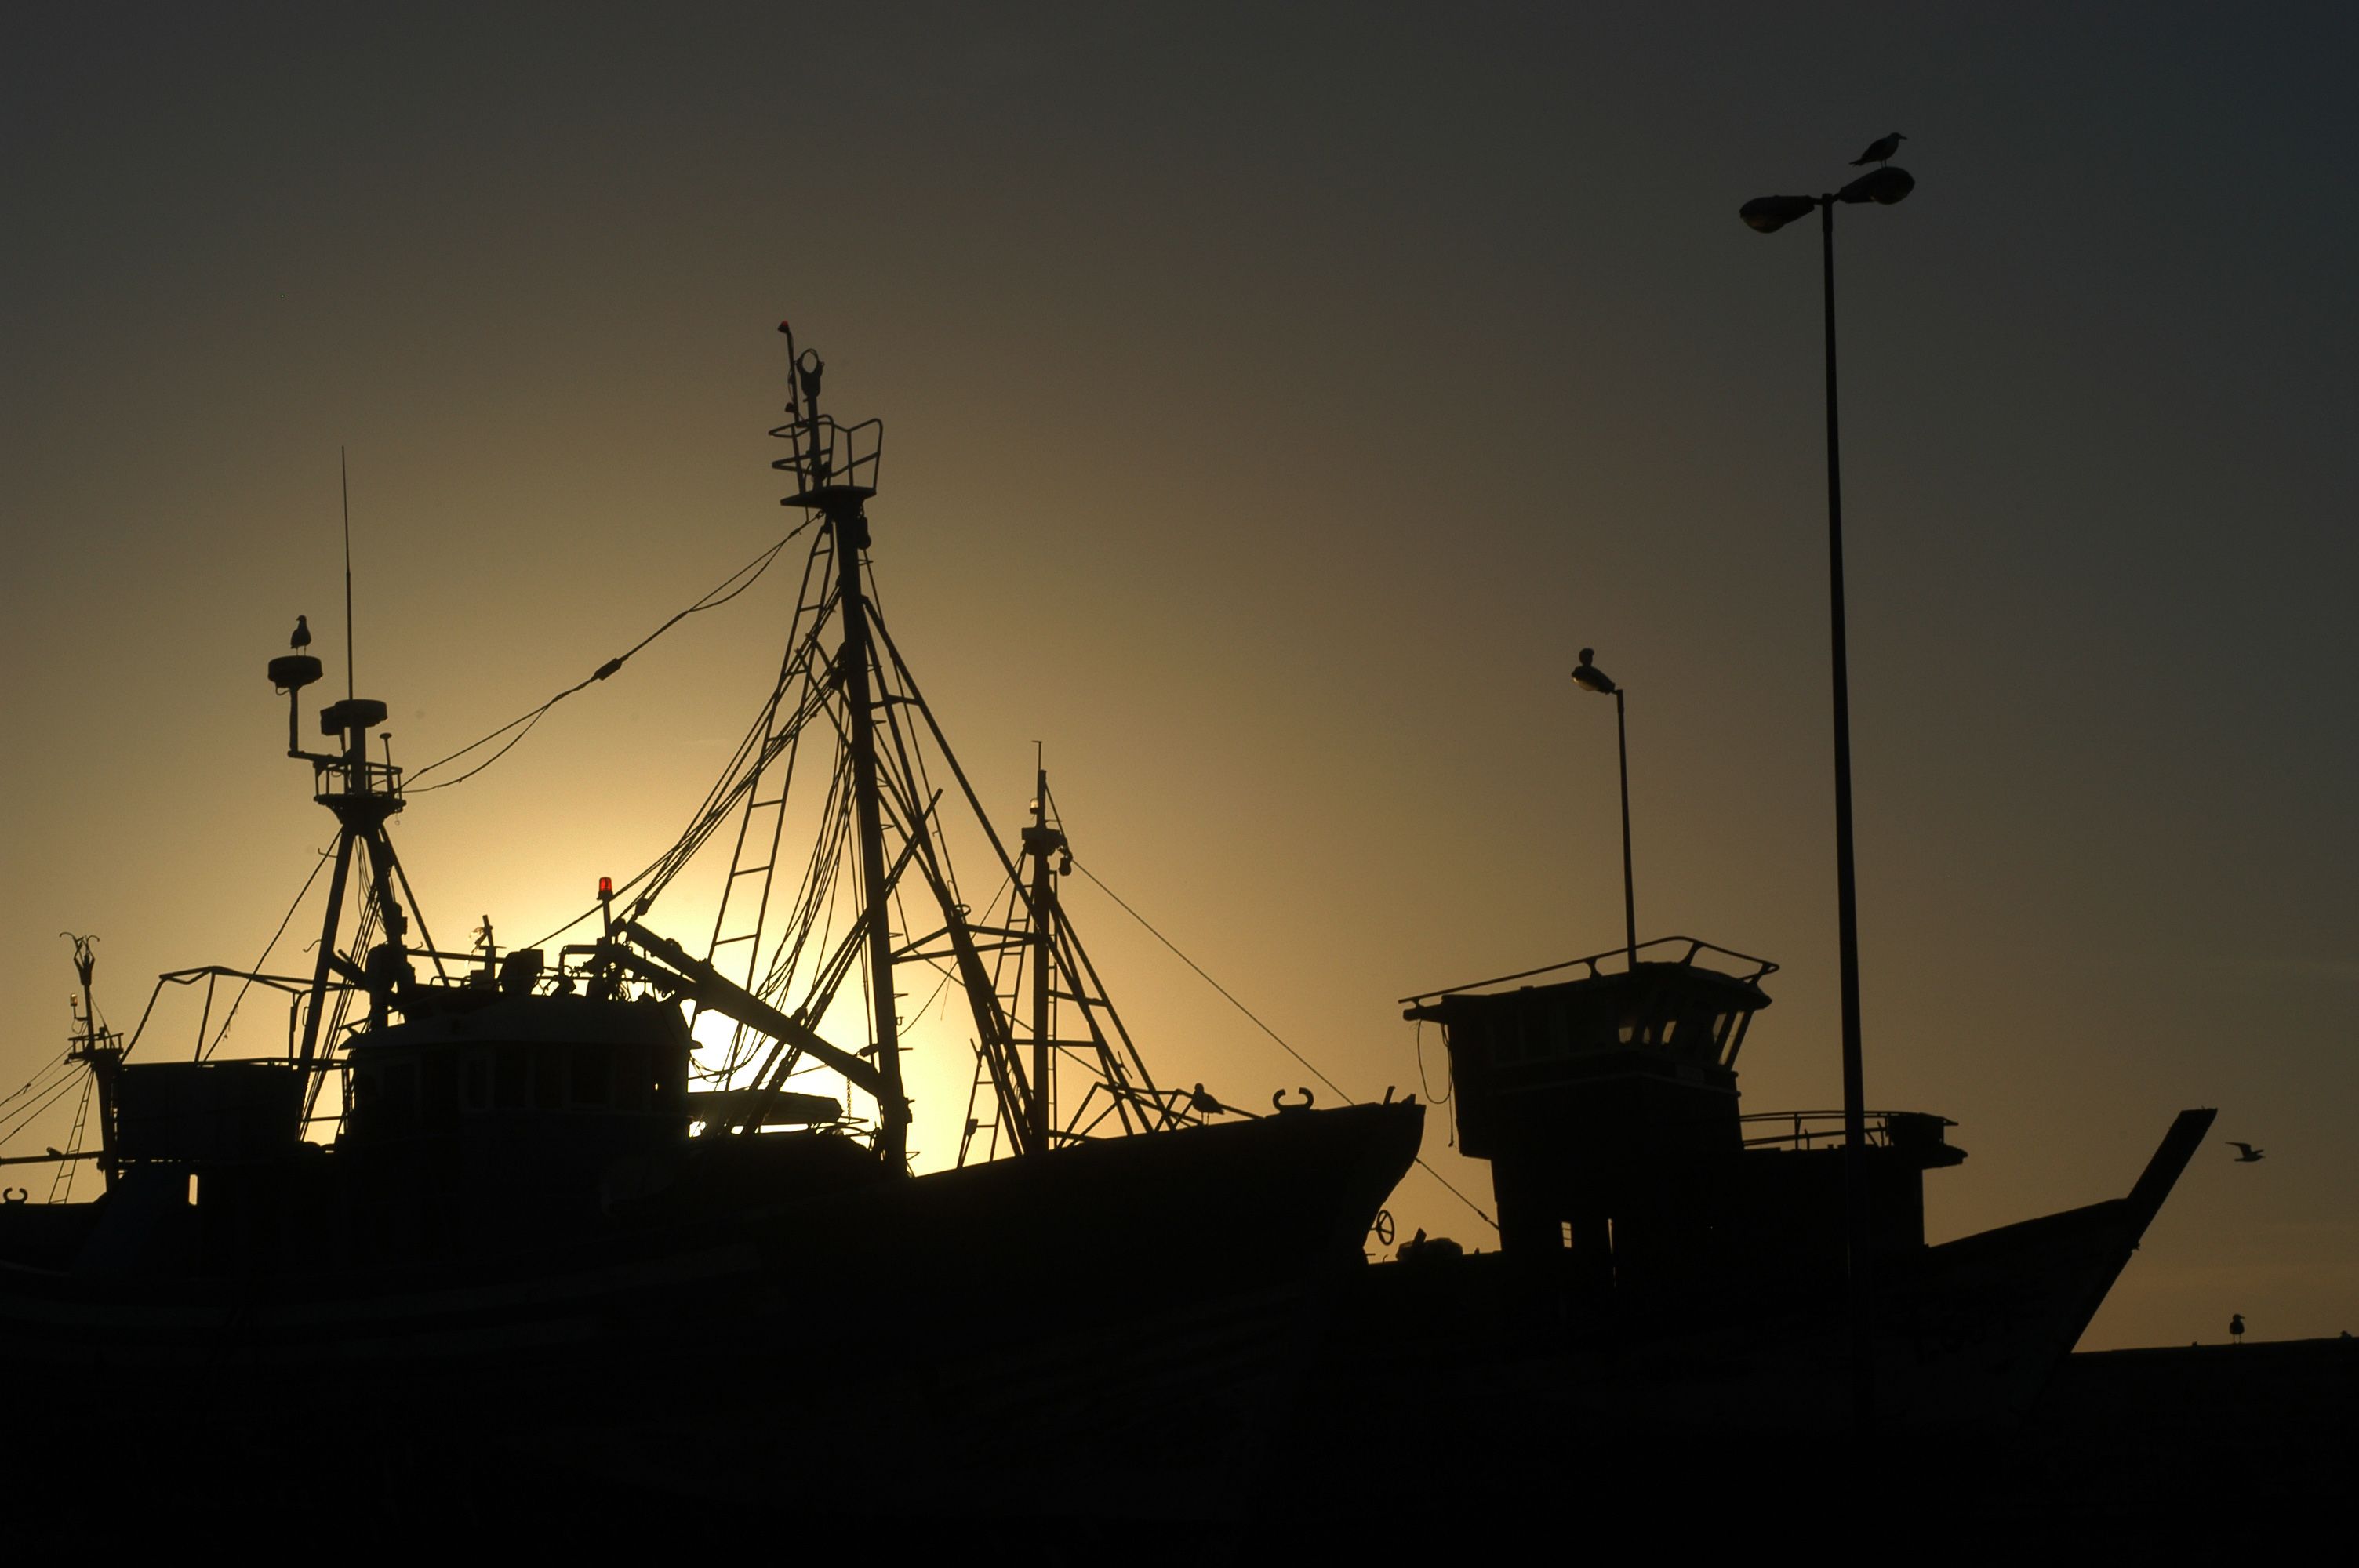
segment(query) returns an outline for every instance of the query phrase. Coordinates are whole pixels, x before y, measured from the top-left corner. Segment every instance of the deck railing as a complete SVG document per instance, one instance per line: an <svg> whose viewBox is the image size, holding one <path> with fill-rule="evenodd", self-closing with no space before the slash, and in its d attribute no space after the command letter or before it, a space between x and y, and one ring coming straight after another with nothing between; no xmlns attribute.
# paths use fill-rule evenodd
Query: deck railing
<svg viewBox="0 0 2359 1568"><path fill-rule="evenodd" d="M1840 1144L1844 1137L1844 1111L1834 1109L1748 1113L1738 1119L1746 1134L1742 1141L1745 1148L1788 1146L1807 1150L1823 1142ZM1872 1111L1864 1113L1867 1141L1872 1146L1891 1146L1895 1123L1919 1125L1930 1121L1944 1129L1956 1124L1948 1119L1907 1112ZM1785 1123L1783 1130L1754 1132L1753 1129L1768 1127Z"/></svg>

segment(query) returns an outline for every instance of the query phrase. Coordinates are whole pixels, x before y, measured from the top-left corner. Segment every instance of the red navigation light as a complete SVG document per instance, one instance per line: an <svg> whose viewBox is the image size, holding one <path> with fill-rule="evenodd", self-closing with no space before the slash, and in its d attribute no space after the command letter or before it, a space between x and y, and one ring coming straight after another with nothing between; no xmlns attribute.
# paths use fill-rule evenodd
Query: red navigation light
<svg viewBox="0 0 2359 1568"><path fill-rule="evenodd" d="M611 876L601 876L598 884L598 894L603 899L611 899L614 890Z"/></svg>

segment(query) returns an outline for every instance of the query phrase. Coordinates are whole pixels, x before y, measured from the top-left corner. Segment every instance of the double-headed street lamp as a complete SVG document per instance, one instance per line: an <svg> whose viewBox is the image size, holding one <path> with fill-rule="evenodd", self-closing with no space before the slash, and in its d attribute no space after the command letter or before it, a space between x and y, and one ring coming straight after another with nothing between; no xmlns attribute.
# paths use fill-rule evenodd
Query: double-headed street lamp
<svg viewBox="0 0 2359 1568"><path fill-rule="evenodd" d="M1825 373L1841 1014L1845 1147L1844 1199L1853 1395L1855 1418L1863 1431L1873 1418L1874 1400L1870 1287L1866 1235L1865 1146L1854 867L1842 519L1832 233L1833 208L1838 202L1890 205L1906 199L1916 182L1905 170L1884 164L1833 193L1818 196L1767 196L1745 202L1739 214L1756 232L1770 233L1818 209L1822 234ZM1870 152L1889 154L1892 147L1880 141Z"/></svg>
<svg viewBox="0 0 2359 1568"><path fill-rule="evenodd" d="M1624 690L1593 664L1594 649L1583 648L1580 653L1580 662L1571 676L1585 691L1612 695L1615 699L1620 773L1623 852L1625 882L1626 962L1635 972L1636 950L1627 765L1626 731Z"/></svg>

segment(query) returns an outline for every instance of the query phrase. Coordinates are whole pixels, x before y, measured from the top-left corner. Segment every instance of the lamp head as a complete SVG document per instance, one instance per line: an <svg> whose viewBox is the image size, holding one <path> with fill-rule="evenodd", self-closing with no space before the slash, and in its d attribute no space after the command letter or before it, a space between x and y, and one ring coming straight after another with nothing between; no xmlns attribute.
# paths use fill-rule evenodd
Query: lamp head
<svg viewBox="0 0 2359 1568"><path fill-rule="evenodd" d="M1740 218L1751 228L1762 233L1773 232L1788 223L1806 216L1818 206L1817 199L1805 196L1767 196L1747 201L1740 210Z"/></svg>
<svg viewBox="0 0 2359 1568"><path fill-rule="evenodd" d="M1885 205L1897 204L1910 194L1916 182L1906 170L1888 165L1875 169L1846 185L1837 194L1837 200L1849 203L1870 202Z"/></svg>

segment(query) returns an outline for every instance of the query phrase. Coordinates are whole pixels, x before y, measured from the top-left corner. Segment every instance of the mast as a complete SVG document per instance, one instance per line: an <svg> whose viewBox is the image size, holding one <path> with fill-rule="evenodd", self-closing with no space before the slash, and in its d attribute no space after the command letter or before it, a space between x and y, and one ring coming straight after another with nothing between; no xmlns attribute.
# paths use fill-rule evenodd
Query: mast
<svg viewBox="0 0 2359 1568"><path fill-rule="evenodd" d="M909 1113L901 1082L893 957L875 751L875 732L866 603L861 576L861 554L869 541L863 508L857 498L825 507L838 568L843 630L840 664L850 721L849 737L872 993L875 1063L885 1092L880 1108L880 1157L896 1170L906 1164Z"/></svg>
<svg viewBox="0 0 2359 1568"><path fill-rule="evenodd" d="M332 978L367 989L374 1023L382 1024L410 974L405 944L408 921L394 888L400 871L385 824L405 807L398 768L368 760L369 730L384 722L389 710L384 701L353 697L324 706L318 715L321 732L342 742L338 751L308 752L298 744L300 691L320 679L323 670L318 658L297 651L270 660L267 673L275 687L289 697L289 756L313 765L315 800L331 811L340 823L334 864L296 1062L308 1072L334 1049L332 1040L322 1049L321 1036ZM382 935L358 966L335 949L356 850L366 853L369 895L382 921Z"/></svg>
<svg viewBox="0 0 2359 1568"><path fill-rule="evenodd" d="M74 946L74 962L81 989L80 1033L71 1039L71 1058L87 1063L92 1073L99 1103L102 1174L111 1187L118 1173L115 1143L117 1072L124 1054L120 1040L113 1032L102 1029L95 1011L92 984L95 959L92 946L96 936L65 933ZM79 1117L75 1133L82 1131Z"/></svg>
<svg viewBox="0 0 2359 1568"><path fill-rule="evenodd" d="M790 383L789 424L772 433L793 442L796 454L772 465L795 476L799 489L781 503L816 508L826 521L836 564L842 633L836 667L845 706L871 995L874 1064L879 1081L878 1158L895 1171L907 1169L909 1109L902 1084L887 876L878 773L873 640L861 561L871 539L864 504L872 494L882 423L874 419L847 430L820 415L818 405L824 365L815 351L796 351L790 326L781 321L778 330L788 337L795 373Z"/></svg>
<svg viewBox="0 0 2359 1568"><path fill-rule="evenodd" d="M1032 805L1032 821L1023 832L1023 847L1031 863L1029 953L1032 986L1031 1005L1032 1055L1030 1106L1033 1152L1048 1152L1053 1127L1053 1050L1051 1016L1057 957L1056 927L1058 914L1049 856L1066 849L1065 835L1048 822L1048 786L1044 762L1036 762L1036 791Z"/></svg>

